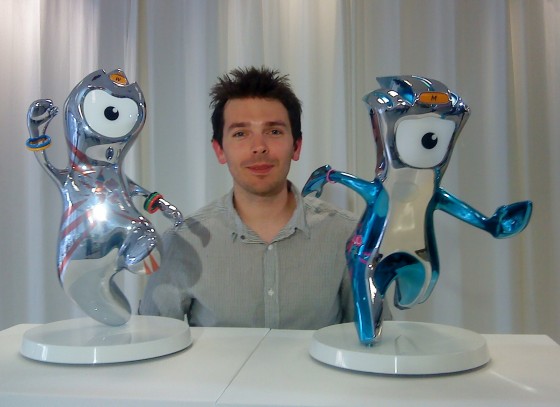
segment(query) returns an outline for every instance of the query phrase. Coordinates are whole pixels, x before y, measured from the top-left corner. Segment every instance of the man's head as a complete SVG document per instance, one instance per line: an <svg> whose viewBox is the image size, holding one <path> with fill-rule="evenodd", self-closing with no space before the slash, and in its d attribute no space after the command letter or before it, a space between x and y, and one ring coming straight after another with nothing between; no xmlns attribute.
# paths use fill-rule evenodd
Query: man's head
<svg viewBox="0 0 560 407"><path fill-rule="evenodd" d="M234 182L234 193L237 198L242 195L251 196L269 197L281 195L287 190L287 178L292 161L299 160L302 142L300 118L301 114L301 104L291 89L285 76L279 76L278 72L265 68L249 68L244 70L238 69L223 77L212 89L214 112L212 116L214 131L212 146L219 162L227 165Z"/></svg>
<svg viewBox="0 0 560 407"><path fill-rule="evenodd" d="M250 67L235 69L219 78L218 82L213 86L210 93L213 112L211 118L213 129L213 139L222 147L224 124L224 110L227 102L234 99L244 99L251 98L277 100L287 109L292 134L295 142L302 138L301 125L301 103L293 91L286 75L282 76L278 71L264 67L258 68Z"/></svg>

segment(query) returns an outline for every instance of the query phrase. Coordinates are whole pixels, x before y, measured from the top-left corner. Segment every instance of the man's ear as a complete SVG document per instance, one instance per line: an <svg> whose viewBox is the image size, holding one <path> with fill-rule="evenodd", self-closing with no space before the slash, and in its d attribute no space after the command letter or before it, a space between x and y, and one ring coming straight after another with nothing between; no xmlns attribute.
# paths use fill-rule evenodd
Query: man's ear
<svg viewBox="0 0 560 407"><path fill-rule="evenodd" d="M292 156L292 160L297 161L298 161L300 156L302 144L302 138L300 138L294 142L294 151Z"/></svg>
<svg viewBox="0 0 560 407"><path fill-rule="evenodd" d="M218 161L221 164L226 164L227 160L222 147L220 145L217 140L213 139L212 140L212 146Z"/></svg>

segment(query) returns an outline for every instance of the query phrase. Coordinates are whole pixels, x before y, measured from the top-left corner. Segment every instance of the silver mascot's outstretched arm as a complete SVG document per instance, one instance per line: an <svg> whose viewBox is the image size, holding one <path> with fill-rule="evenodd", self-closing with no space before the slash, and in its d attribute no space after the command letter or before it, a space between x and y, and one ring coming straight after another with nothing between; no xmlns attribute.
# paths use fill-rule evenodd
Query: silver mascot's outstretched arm
<svg viewBox="0 0 560 407"><path fill-rule="evenodd" d="M31 104L28 110L27 119L27 124L29 135L26 145L29 150L34 151L36 159L47 173L53 178L56 183L60 184L64 178L66 171L60 170L54 167L47 158L46 150L51 144L51 138L46 134L47 128L52 119L58 114L58 107L54 106L52 100L48 99L38 99Z"/></svg>
<svg viewBox="0 0 560 407"><path fill-rule="evenodd" d="M176 229L185 222L181 212L176 207L166 200L164 199L163 195L157 192L152 192L147 190L130 179L128 179L130 195L132 196L136 195L143 196L145 199L143 208L151 214L157 212L157 210L161 210L164 216L172 221Z"/></svg>

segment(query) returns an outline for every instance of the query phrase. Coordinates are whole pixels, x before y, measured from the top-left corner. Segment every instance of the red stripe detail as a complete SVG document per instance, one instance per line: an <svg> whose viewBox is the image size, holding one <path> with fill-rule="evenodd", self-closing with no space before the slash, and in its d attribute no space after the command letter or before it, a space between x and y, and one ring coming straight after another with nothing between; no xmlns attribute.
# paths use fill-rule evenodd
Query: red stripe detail
<svg viewBox="0 0 560 407"><path fill-rule="evenodd" d="M88 232L84 232L81 236L81 237L76 240L72 246L66 253L66 254L59 267L58 274L59 272L59 277L62 275L71 259L71 257L74 252L84 239Z"/></svg>
<svg viewBox="0 0 560 407"><path fill-rule="evenodd" d="M62 235L68 234L68 233L76 228L83 222L84 218L89 218L90 211L87 212L87 213L79 217L78 217L72 222L65 227L61 232Z"/></svg>
<svg viewBox="0 0 560 407"><path fill-rule="evenodd" d="M155 258L152 253L150 253L149 258L152 264L152 272L156 272L159 268L159 264L158 264L156 259Z"/></svg>
<svg viewBox="0 0 560 407"><path fill-rule="evenodd" d="M63 215L66 220L71 215L81 206L86 202L87 202L87 199L84 199L84 200L76 202L73 202L71 206L67 208Z"/></svg>
<svg viewBox="0 0 560 407"><path fill-rule="evenodd" d="M71 151L72 155L73 155L77 158L79 162L86 165L90 168L92 168L91 164L89 164L89 160L88 157L67 139L68 143L68 146ZM77 161L72 159L73 163Z"/></svg>
<svg viewBox="0 0 560 407"><path fill-rule="evenodd" d="M149 275L153 273L153 271L151 270L149 265L147 261L145 260L144 259L143 263L146 274L147 275Z"/></svg>

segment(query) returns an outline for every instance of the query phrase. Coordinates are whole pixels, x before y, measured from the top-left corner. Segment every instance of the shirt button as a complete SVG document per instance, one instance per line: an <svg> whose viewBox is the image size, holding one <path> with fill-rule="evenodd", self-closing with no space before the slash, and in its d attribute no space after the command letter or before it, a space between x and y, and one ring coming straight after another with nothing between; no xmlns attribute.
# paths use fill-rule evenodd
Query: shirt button
<svg viewBox="0 0 560 407"><path fill-rule="evenodd" d="M267 293L268 293L269 296L273 296L275 292L273 291L275 290L269 289Z"/></svg>
<svg viewBox="0 0 560 407"><path fill-rule="evenodd" d="M266 248L270 251L273 249L273 245L270 245Z"/></svg>

